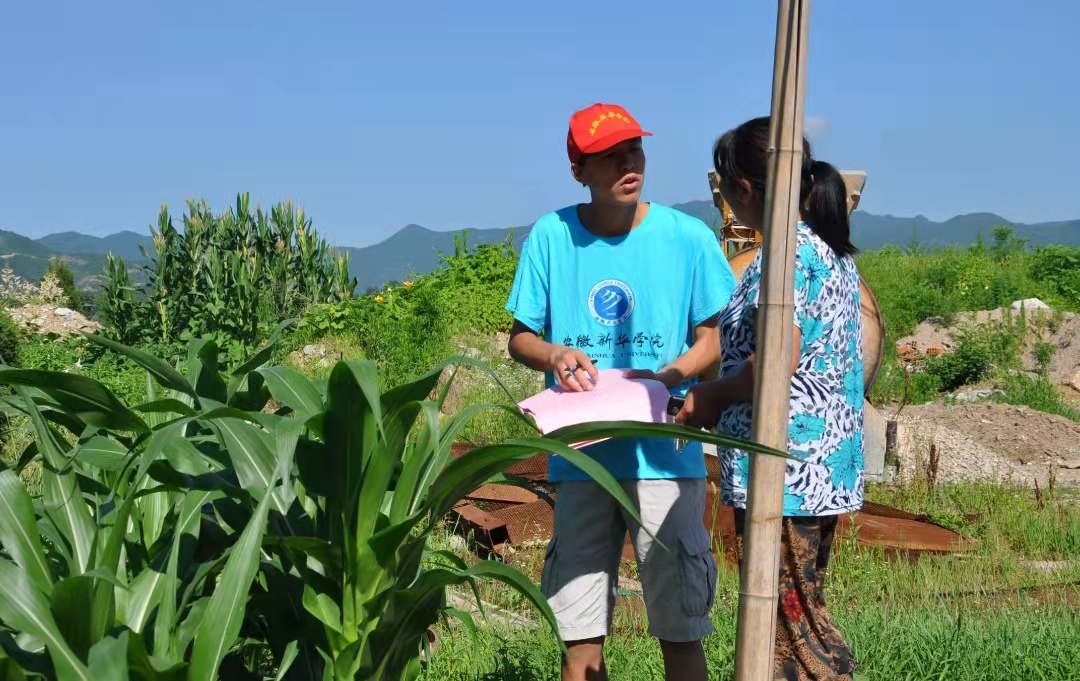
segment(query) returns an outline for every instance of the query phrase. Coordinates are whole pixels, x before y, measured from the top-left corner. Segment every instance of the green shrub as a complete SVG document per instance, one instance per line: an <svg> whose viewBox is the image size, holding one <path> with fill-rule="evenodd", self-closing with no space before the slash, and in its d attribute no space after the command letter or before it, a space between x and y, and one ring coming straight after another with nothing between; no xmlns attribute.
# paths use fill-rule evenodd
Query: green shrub
<svg viewBox="0 0 1080 681"><path fill-rule="evenodd" d="M1068 303L1069 309L1080 310L1080 248L1058 245L1049 245L1036 250L1032 256L1031 271L1033 277L1045 282Z"/></svg>
<svg viewBox="0 0 1080 681"><path fill-rule="evenodd" d="M991 377L995 370L1017 366L1022 346L1022 335L1011 326L1004 324L1000 326L979 327L960 331L956 351L928 359L924 371L937 379L941 390L952 391L964 386L978 383Z"/></svg>
<svg viewBox="0 0 1080 681"><path fill-rule="evenodd" d="M1032 377L1021 374L1004 375L997 385L1005 394L994 397L997 401L1008 404L1026 406L1037 411L1058 415L1074 421L1080 421L1080 411L1070 406L1063 398L1058 388L1043 376Z"/></svg>
<svg viewBox="0 0 1080 681"><path fill-rule="evenodd" d="M84 308L84 299L83 295L76 286L73 272L66 262L57 255L49 259L45 275L42 280L51 274L56 278L66 299L66 306L73 310L82 312Z"/></svg>
<svg viewBox="0 0 1080 681"><path fill-rule="evenodd" d="M18 360L21 366L40 370L72 373L88 377L101 382L126 403L131 404L144 400L146 396L146 371L129 359L94 343L89 343L79 335L62 339L33 335L20 345Z"/></svg>
<svg viewBox="0 0 1080 681"><path fill-rule="evenodd" d="M364 358L376 361L384 386L394 385L414 375L422 368L442 361L453 352L452 342L508 331L513 319L504 308L513 280L517 259L512 236L497 244L485 244L469 250L466 234L456 237L455 254L443 256L441 267L434 272L400 284L388 284L361 297L338 303L310 306L288 347L295 348L327 338L348 339L346 344L360 347Z"/></svg>
<svg viewBox="0 0 1080 681"><path fill-rule="evenodd" d="M0 361L9 366L20 366L20 360L19 353L22 335L20 330L6 313L0 313Z"/></svg>
<svg viewBox="0 0 1080 681"><path fill-rule="evenodd" d="M288 344L291 349L319 340L349 338L348 344L358 346L364 358L376 362L384 389L417 375L425 367L444 361L451 353L449 328L452 313L439 303L439 292L430 280L422 280L417 285L385 290L375 296L367 296L340 303L311 306L301 321L297 333Z"/></svg>
<svg viewBox="0 0 1080 681"><path fill-rule="evenodd" d="M455 253L451 256L444 256L441 267L430 276L432 286L439 291L438 304L451 314L451 331L454 335L485 334L508 331L512 324L512 317L505 307L512 285L518 258L512 231L504 242L493 244L482 244L470 252L467 243L467 232L455 238Z"/></svg>
<svg viewBox="0 0 1080 681"><path fill-rule="evenodd" d="M1036 342L1033 348L1033 355L1036 365L1038 373L1043 376L1047 376L1052 361L1057 349L1055 344L1040 340Z"/></svg>

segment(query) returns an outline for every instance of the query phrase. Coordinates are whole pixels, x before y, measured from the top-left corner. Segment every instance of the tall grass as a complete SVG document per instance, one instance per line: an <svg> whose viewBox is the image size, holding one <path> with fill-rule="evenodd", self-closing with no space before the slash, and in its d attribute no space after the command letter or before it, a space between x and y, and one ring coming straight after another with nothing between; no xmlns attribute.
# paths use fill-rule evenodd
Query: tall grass
<svg viewBox="0 0 1080 681"><path fill-rule="evenodd" d="M1080 617L1065 604L1034 610L1023 604L990 612L964 613L946 605L917 609L879 603L836 613L836 622L846 634L857 660L859 678L869 681L925 681L932 678L953 681L1014 681L1019 678L1064 681L1075 679L1080 643ZM433 663L429 678L440 681L546 681L558 678L559 652L553 641L541 631L499 632L487 628L476 641L461 631L447 633ZM635 633L614 635L606 646L609 678L635 680L663 679L662 659L658 644L650 637ZM710 679L731 679L734 671L735 612L725 611L714 618L718 633L704 640Z"/></svg>

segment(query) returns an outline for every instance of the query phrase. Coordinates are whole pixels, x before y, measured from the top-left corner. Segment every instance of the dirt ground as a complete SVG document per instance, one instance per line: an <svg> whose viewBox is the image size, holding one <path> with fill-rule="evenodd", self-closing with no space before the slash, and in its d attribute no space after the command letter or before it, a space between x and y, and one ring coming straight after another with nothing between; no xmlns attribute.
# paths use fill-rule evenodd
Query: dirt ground
<svg viewBox="0 0 1080 681"><path fill-rule="evenodd" d="M937 480L941 482L980 479L1012 480L1022 484L1031 484L1034 479L1045 485L1051 476L1059 483L1080 484L1080 424L1059 416L1038 412L1026 407L989 403L958 406L930 405L904 407L897 420L905 427L899 443L901 480L926 475L930 465L931 445L936 449Z"/></svg>

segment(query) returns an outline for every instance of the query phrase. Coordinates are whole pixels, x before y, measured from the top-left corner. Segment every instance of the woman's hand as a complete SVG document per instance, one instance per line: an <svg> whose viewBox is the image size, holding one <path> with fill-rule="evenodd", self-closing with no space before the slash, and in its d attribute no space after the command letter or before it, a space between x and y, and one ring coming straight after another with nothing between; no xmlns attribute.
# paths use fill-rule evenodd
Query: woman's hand
<svg viewBox="0 0 1080 681"><path fill-rule="evenodd" d="M711 429L716 427L721 413L727 403L722 396L721 389L721 381L709 381L692 386L688 391L682 408L674 418L675 423L695 427Z"/></svg>
<svg viewBox="0 0 1080 681"><path fill-rule="evenodd" d="M561 346L552 346L549 361L549 365L559 384L563 389L575 392L592 391L598 378L598 373L591 359L578 349Z"/></svg>

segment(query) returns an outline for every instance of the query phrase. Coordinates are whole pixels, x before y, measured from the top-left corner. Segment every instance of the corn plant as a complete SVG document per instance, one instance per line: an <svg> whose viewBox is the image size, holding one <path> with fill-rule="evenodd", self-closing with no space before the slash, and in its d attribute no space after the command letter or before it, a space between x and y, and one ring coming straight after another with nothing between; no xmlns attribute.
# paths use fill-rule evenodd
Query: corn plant
<svg viewBox="0 0 1080 681"><path fill-rule="evenodd" d="M272 343L232 372L223 374L214 342L203 339L191 343L185 375L162 360L104 338L91 339L138 362L157 383L147 402L130 409L94 380L64 373L11 369L0 371L0 385L15 385L21 398L12 402L33 418L37 439L24 460L42 457L43 503L35 508L12 469L0 473L0 503L16 522L0 526L0 578L0 680L38 675L50 679L168 679L261 678L337 681L412 680L420 676L426 631L444 616L469 617L447 606L446 589L494 578L521 592L554 629L554 614L535 585L523 574L496 560L467 564L452 553L430 550L427 542L435 526L461 498L484 483L502 479L506 467L542 452L559 454L582 469L636 518L632 502L607 470L569 444L602 437L677 437L787 456L755 444L682 427L625 422L589 424L486 446L453 458L450 447L473 416L499 408L532 425L517 409L479 404L447 417L440 413L453 378L438 390L445 366L381 392L374 362L338 361L325 382L315 382L288 367L266 366ZM452 362L487 368L464 357ZM73 435L74 443L61 436L58 425Z"/></svg>
<svg viewBox="0 0 1080 681"><path fill-rule="evenodd" d="M235 673L244 666L237 643L244 621L244 603L257 568L269 511L281 498L274 484L290 470L284 463L260 462L259 498L255 499L241 486L253 464L229 437L235 426L234 411L258 406L261 383L242 389L235 377L222 377L217 370L217 348L209 341L193 342L186 377L164 362L106 339L90 337L141 362L162 388L148 382L147 401L130 409L100 383L79 375L26 369L0 369L0 385L13 386L17 395L7 403L30 417L36 438L15 468L0 469L0 580L0 679L115 680L196 680L240 677ZM18 474L36 462L41 468L42 499L31 499ZM253 358L247 371L267 360L268 348Z"/></svg>
<svg viewBox="0 0 1080 681"><path fill-rule="evenodd" d="M274 205L268 213L251 207L248 194L238 195L235 206L216 216L204 202L188 201L182 231L176 228L166 206L161 209L156 226L151 228L154 248L142 250L147 262L141 266L145 281L136 300L124 301L119 297L131 287L111 260L106 270L106 302L103 306L103 319L111 337L129 344L150 342L164 345L208 336L227 352L229 360L239 360L281 319L297 316L310 304L342 301L352 297L357 281L350 276L347 255L335 252L313 229L311 219L288 203Z"/></svg>
<svg viewBox="0 0 1080 681"><path fill-rule="evenodd" d="M129 344L136 342L143 334L144 329L140 328L140 316L134 288L122 257L114 257L110 252L107 256L105 271L105 283L100 294L99 305L102 318L107 321L117 340Z"/></svg>

